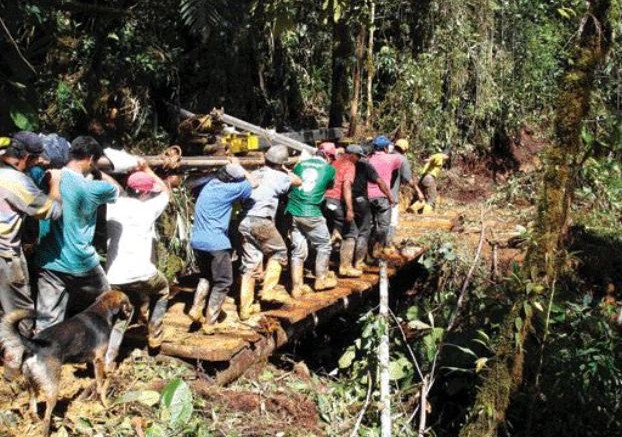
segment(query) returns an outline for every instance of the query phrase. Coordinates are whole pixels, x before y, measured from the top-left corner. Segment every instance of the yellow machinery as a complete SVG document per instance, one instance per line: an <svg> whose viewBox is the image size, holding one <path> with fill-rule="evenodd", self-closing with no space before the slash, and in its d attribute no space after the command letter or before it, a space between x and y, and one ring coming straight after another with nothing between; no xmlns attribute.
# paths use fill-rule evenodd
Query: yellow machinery
<svg viewBox="0 0 622 437"><path fill-rule="evenodd" d="M221 143L225 145L229 151L233 154L247 153L247 152L259 150L259 137L251 133L228 133L221 136L220 139Z"/></svg>

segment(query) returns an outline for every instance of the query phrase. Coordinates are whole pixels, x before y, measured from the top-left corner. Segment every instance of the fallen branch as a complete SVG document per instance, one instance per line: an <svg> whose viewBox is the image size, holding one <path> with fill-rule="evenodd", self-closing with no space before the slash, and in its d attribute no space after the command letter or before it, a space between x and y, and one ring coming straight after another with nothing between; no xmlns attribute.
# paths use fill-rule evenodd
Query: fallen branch
<svg viewBox="0 0 622 437"><path fill-rule="evenodd" d="M20 58L31 71L36 75L38 75L37 71L29 61L25 57L11 34L2 17L0 17L0 24L9 41L11 42L17 53Z"/></svg>
<svg viewBox="0 0 622 437"><path fill-rule="evenodd" d="M483 218L483 211L482 213L480 236L475 258L469 270L466 278L464 282L456 305L456 309L450 319L446 332L450 332L455 326L465 301L467 290L476 268L478 264L485 238L485 226Z"/></svg>
<svg viewBox="0 0 622 437"><path fill-rule="evenodd" d="M462 287L458 300L456 304L456 308L451 317L449 323L442 340L435 354L430 372L422 381L423 383L420 400L420 410L419 437L423 437L425 432L426 427L427 415L425 411L426 407L427 397L436 380L435 378L437 362L446 344L446 340L448 333L452 331L456 325L459 316L464 306L466 298L466 292L469 286L476 268L479 262L485 238L485 229L484 212L482 209L481 220L480 237L474 260L468 272Z"/></svg>

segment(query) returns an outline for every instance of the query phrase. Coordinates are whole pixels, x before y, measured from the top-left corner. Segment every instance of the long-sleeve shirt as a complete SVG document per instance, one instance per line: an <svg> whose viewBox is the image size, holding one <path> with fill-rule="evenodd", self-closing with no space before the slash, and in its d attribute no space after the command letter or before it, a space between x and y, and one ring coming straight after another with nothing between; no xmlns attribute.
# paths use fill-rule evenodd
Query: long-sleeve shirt
<svg viewBox="0 0 622 437"><path fill-rule="evenodd" d="M26 215L41 219L57 219L61 214L61 205L38 188L32 179L22 172L8 165L0 163L0 255L10 256L21 252L21 233L23 220Z"/></svg>

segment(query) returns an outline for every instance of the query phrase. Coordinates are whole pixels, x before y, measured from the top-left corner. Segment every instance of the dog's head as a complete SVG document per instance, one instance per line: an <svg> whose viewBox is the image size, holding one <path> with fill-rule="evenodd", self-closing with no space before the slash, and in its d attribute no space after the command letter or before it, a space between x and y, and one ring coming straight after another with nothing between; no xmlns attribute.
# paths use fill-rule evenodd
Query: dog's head
<svg viewBox="0 0 622 437"><path fill-rule="evenodd" d="M114 290L106 291L98 297L95 303L96 306L105 311L113 318L129 319L132 315L134 308L126 294L120 291Z"/></svg>

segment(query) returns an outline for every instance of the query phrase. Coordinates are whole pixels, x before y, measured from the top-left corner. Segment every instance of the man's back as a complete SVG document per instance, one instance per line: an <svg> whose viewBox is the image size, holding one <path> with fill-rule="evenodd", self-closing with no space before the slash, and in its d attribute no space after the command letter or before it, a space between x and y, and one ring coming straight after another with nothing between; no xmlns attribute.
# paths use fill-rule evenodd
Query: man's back
<svg viewBox="0 0 622 437"><path fill-rule="evenodd" d="M341 200L343 193L343 184L347 181L353 184L356 170L354 163L346 156L341 156L336 160L334 161L333 166L336 170L334 186L326 191L326 198Z"/></svg>
<svg viewBox="0 0 622 437"><path fill-rule="evenodd" d="M252 195L252 185L247 181L225 183L215 178L209 181L202 189L196 203L195 212L195 219L192 231L191 244L193 248L205 251L210 251L230 249L231 245L227 235L233 202L247 200Z"/></svg>
<svg viewBox="0 0 622 437"><path fill-rule="evenodd" d="M327 189L334 183L335 175L335 169L321 158L315 157L303 161L296 165L293 172L302 179L302 185L294 188L289 195L289 199L286 211L294 216L307 217L318 217L322 215L320 206L324 198Z"/></svg>
<svg viewBox="0 0 622 437"><path fill-rule="evenodd" d="M5 164L0 164L0 254L19 253L21 249L21 228L24 215L30 215L36 218L57 217L60 213L60 205L39 190L31 179L23 173Z"/></svg>
<svg viewBox="0 0 622 437"><path fill-rule="evenodd" d="M277 211L279 197L287 193L291 185L291 180L289 176L283 172L278 171L268 167L263 167L251 173L253 177L259 185L253 189L251 197L244 204L244 208L248 215L274 219Z"/></svg>
<svg viewBox="0 0 622 437"><path fill-rule="evenodd" d="M58 220L48 222L40 229L40 242L38 250L38 258L39 266L45 269L72 274L78 274L85 273L99 265L99 259L92 243L95 230L97 210L99 206L115 201L118 195L118 188L108 182L88 180L82 175L71 169L64 168L61 175L60 188L63 216Z"/></svg>
<svg viewBox="0 0 622 437"><path fill-rule="evenodd" d="M385 152L375 152L369 159L370 163L376 170L381 179L389 186L391 185L391 179L393 171L398 170L402 164L404 158L400 155L393 154L389 154ZM382 197L386 197L382 192L376 183L368 183L368 195L370 199Z"/></svg>
<svg viewBox="0 0 622 437"><path fill-rule="evenodd" d="M130 197L120 197L117 202L109 206L107 212L108 248L107 259L108 267L107 272L108 280L113 284L124 284L136 281L145 280L157 273L157 269L153 262L152 245L155 234L155 223L168 205L169 197L165 192L146 200Z"/></svg>

